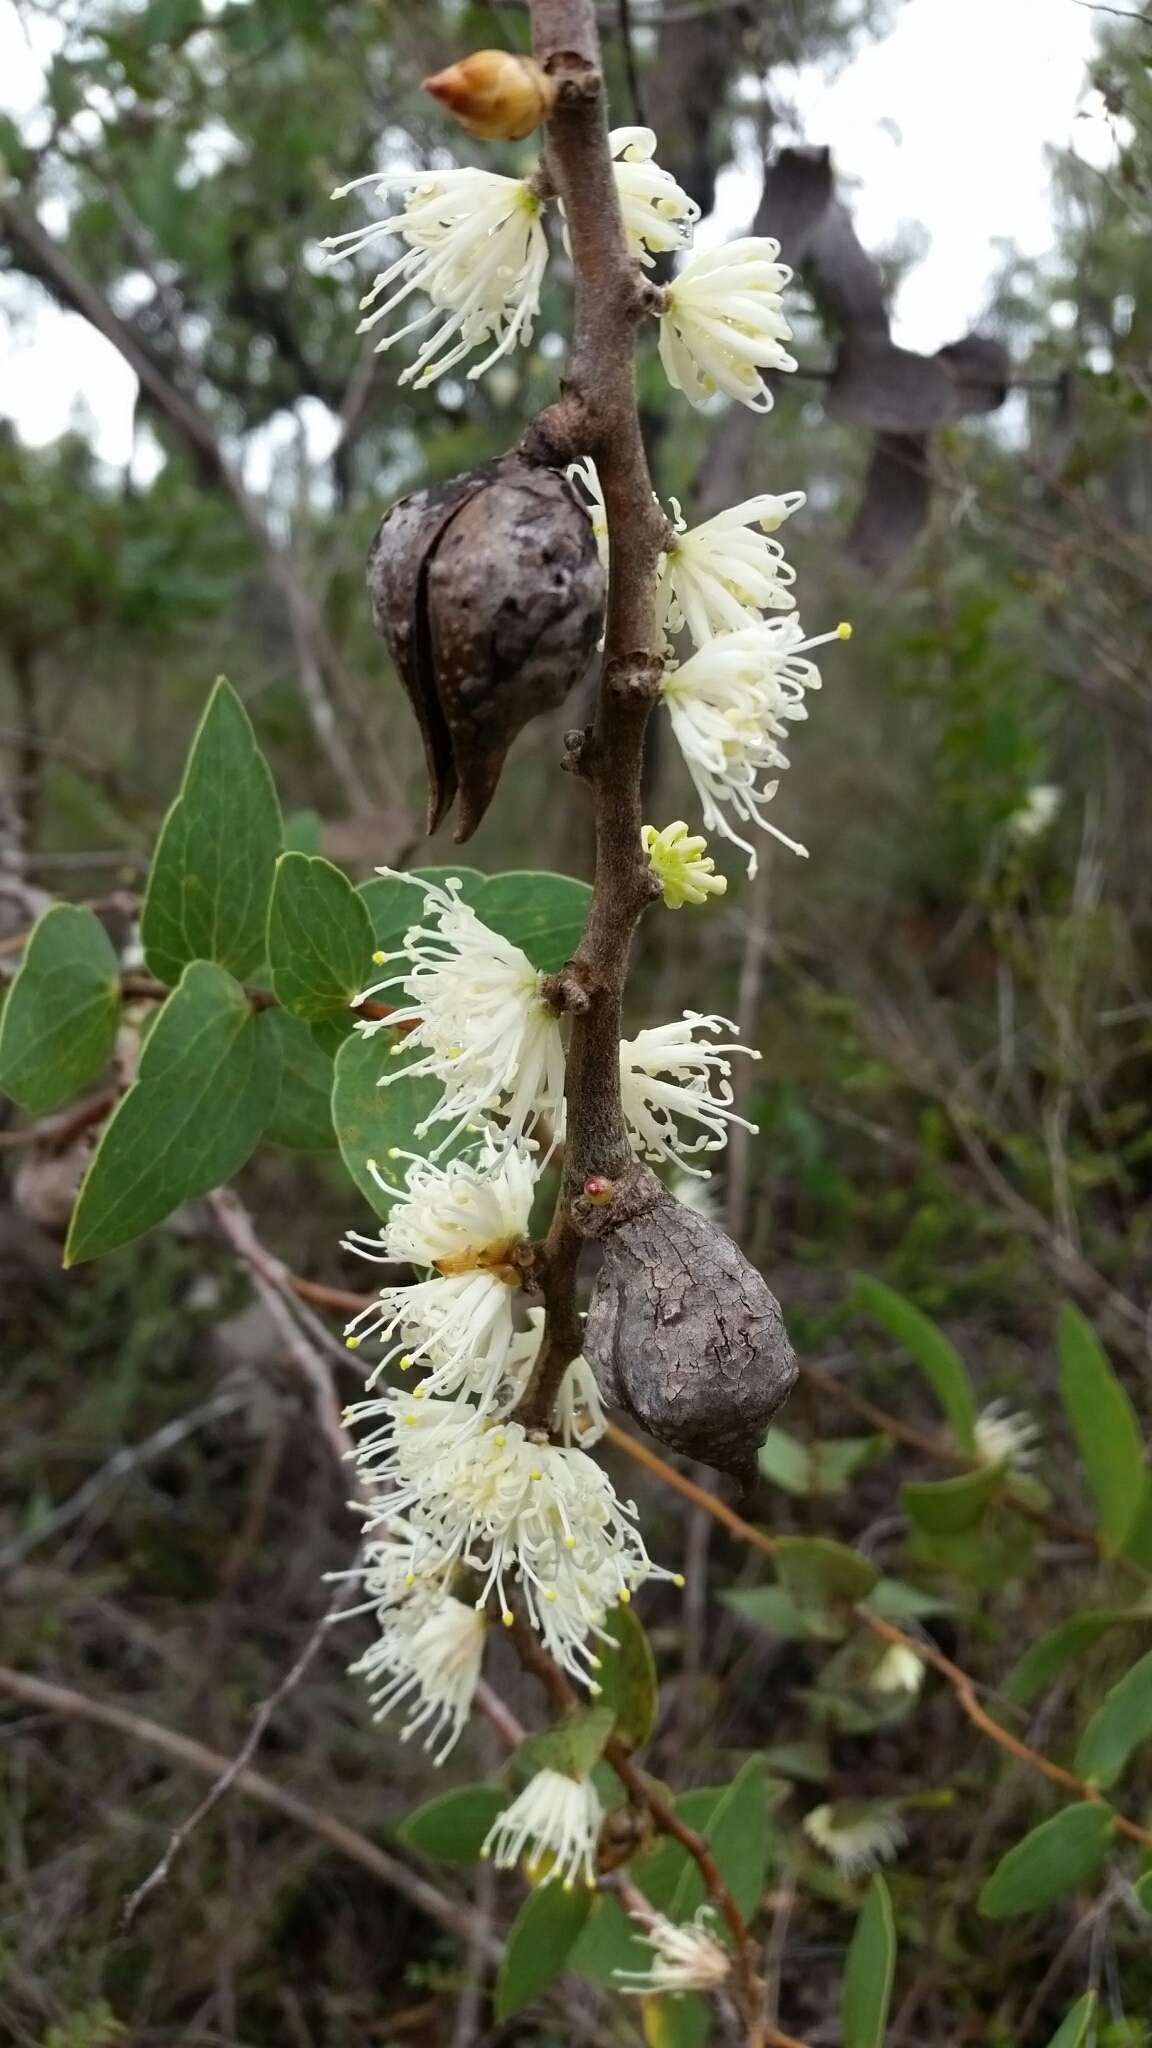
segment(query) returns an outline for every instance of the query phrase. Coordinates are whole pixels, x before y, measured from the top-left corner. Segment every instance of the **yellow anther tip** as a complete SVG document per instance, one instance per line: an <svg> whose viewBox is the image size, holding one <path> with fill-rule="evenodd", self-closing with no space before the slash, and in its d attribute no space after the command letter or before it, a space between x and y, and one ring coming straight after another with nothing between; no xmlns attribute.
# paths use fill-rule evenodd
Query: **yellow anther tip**
<svg viewBox="0 0 1152 2048"><path fill-rule="evenodd" d="M345 1339L345 1345L347 1349L354 1350L359 1347L361 1340L358 1336L350 1336Z"/></svg>
<svg viewBox="0 0 1152 2048"><path fill-rule="evenodd" d="M543 1475L541 1469L535 1469L530 1472L530 1477L533 1481L537 1481L541 1480Z"/></svg>
<svg viewBox="0 0 1152 2048"><path fill-rule="evenodd" d="M572 1551L576 1546L576 1540L574 1536L565 1537L565 1548Z"/></svg>
<svg viewBox="0 0 1152 2048"><path fill-rule="evenodd" d="M837 637L845 641L851 639L853 635L853 625L849 622L844 621L839 623L836 629Z"/></svg>
<svg viewBox="0 0 1152 2048"><path fill-rule="evenodd" d="M373 951L371 958L374 964L379 965L386 964L387 956L383 950L377 949Z"/></svg>
<svg viewBox="0 0 1152 2048"><path fill-rule="evenodd" d="M619 1597L620 1604L627 1605L631 1603L631 1593L627 1588L621 1590Z"/></svg>
<svg viewBox="0 0 1152 2048"><path fill-rule="evenodd" d="M399 1366L402 1371L407 1371L413 1368L414 1364L414 1358L410 1355L404 1354L399 1361Z"/></svg>
<svg viewBox="0 0 1152 2048"><path fill-rule="evenodd" d="M503 1433L494 1434L493 1441L496 1446L502 1448L506 1445L507 1439Z"/></svg>
<svg viewBox="0 0 1152 2048"><path fill-rule="evenodd" d="M685 1578L683 1574L678 1573L673 1575L673 1584L678 1588L682 1590L686 1583Z"/></svg>
<svg viewBox="0 0 1152 2048"><path fill-rule="evenodd" d="M545 1599L550 1602L555 1602L558 1596L554 1589L547 1589L544 1595Z"/></svg>
<svg viewBox="0 0 1152 2048"><path fill-rule="evenodd" d="M410 1571L405 1577L405 1584L410 1586L416 1583L416 1575Z"/></svg>
<svg viewBox="0 0 1152 2048"><path fill-rule="evenodd" d="M514 1620L514 1616L509 1610L504 1610L501 1617L502 1622L505 1627L512 1627Z"/></svg>

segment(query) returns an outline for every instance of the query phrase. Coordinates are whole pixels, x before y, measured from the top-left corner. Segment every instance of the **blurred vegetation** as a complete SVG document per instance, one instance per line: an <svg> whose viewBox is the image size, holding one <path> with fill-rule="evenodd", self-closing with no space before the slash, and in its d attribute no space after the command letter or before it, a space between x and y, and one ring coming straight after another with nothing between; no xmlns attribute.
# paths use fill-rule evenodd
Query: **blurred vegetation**
<svg viewBox="0 0 1152 2048"><path fill-rule="evenodd" d="M801 1482L779 1441L753 1519L849 1542L923 1590L931 1637L993 1685L1027 1645L1076 1609L1148 1605L1148 1591L1067 1529L1092 1507L1057 1395L1057 1307L1071 1298L1093 1322L1146 1424L1152 1205L1150 926L1152 523L1152 23L1102 14L1094 77L1116 128L1110 167L1054 159L1059 243L1043 263L1005 262L992 315L1021 379L1003 412L936 436L932 523L915 551L883 579L863 574L844 548L868 452L862 435L825 415L819 378L797 379L726 454L723 499L802 487L810 502L788 530L808 630L852 618L779 800L779 823L810 845L807 863L780 851L713 910L647 921L633 991L638 1023L693 1007L730 1014L764 1055L743 1100L760 1136L732 1151L720 1202L783 1302L796 1348L818 1368L784 1418L790 1437L835 1449ZM556 384L567 302L556 263L535 344L480 383L402 389L399 357L364 355L354 333L362 279L320 265L317 242L357 217L326 194L376 164L464 156L417 84L460 48L524 40L525 10L512 5L76 0L30 18L50 57L43 108L0 129L6 201L42 226L53 254L11 232L0 287L16 321L74 298L82 277L204 431L191 435L143 388L129 473L103 470L82 429L41 450L0 434L0 747L9 799L0 819L0 945L23 928L29 891L104 902L126 918L213 674L225 668L248 705L287 809L314 814L325 850L360 877L379 859L453 857L420 839L420 749L363 601L362 563L377 517L398 493L503 449ZM62 1276L58 1195L17 1144L3 1159L5 1663L107 1698L231 1754L323 1610L321 1576L349 1560L344 1492L279 1344L196 1204L134 1249ZM769 1903L785 2022L815 2044L836 2042L836 1984L858 1887L818 1853L799 1821L816 1802L896 1803L909 1843L890 1873L904 1955L889 2042L1043 2048L1082 1989L1099 1991L1097 2048L1152 2042L1149 1912L1117 1878L1102 1901L990 1924L975 1915L981 1873L1047 1810L1044 1788L974 1738L946 1686L881 1701L839 1647L795 1629L745 1554L646 1481L640 1495L654 1553L687 1549L696 1599L645 1598L665 1690L653 1767L679 1788L716 1781L758 1749L783 1781ZM120 1909L203 1788L170 1762L106 1729L14 1709L5 1729L0 2031L21 2048L640 2040L616 2002L563 1990L506 2025L453 2034L464 1974L457 1946L332 1848L234 1796L220 1805L128 1930ZM847 60L884 16L847 0L746 3L635 30L636 74L666 162L707 202L718 169L789 136L777 73L799 59ZM1041 1425L1045 1521L1006 1507L969 1550L932 1551L899 1488L944 1477L933 1394L851 1294L861 1268L917 1302L956 1342L984 1404L1003 1399ZM277 1713L260 1755L269 1774L384 1844L432 1774L370 1718L344 1668L360 1642L351 1622ZM338 1242L355 1202L333 1157L262 1152L240 1180L265 1242L296 1271L340 1288L365 1284ZM565 711L524 736L469 861L588 871L581 790L556 776ZM683 416L647 357L640 372L660 491L694 510L708 496L718 419ZM1131 1655L1122 1631L1070 1666L1009 1724L1060 1759ZM115 1454L185 1416L187 1433L109 1480L65 1528L49 1520ZM652 761L649 816L694 815L677 761ZM816 310L801 310L799 353L817 367L829 352ZM634 115L617 34L607 45L617 119ZM449 1776L478 1776L497 1760L478 1730ZM1124 1789L1133 1815L1152 1808L1147 1752ZM903 1437L852 1408L861 1396L904 1424ZM526 1714L532 1697L510 1667L501 1689Z"/></svg>

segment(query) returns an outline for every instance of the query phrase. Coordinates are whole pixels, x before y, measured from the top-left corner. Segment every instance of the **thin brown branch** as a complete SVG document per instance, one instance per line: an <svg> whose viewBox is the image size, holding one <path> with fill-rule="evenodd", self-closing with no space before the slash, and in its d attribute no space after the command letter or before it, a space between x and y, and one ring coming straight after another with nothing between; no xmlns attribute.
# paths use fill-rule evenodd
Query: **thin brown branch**
<svg viewBox="0 0 1152 2048"><path fill-rule="evenodd" d="M332 1814L314 1806L247 1766L234 1775L232 1787L256 1802L306 1828L396 1892L453 1937L468 1944L481 1938L474 1909L447 1897L415 1871ZM231 1759L195 1740L112 1703L0 1666L0 1692L36 1710L104 1726L136 1743L144 1744L199 1774L217 1780L230 1771ZM482 1930L486 1953L495 1964L500 1960L503 1945L486 1929Z"/></svg>
<svg viewBox="0 0 1152 2048"><path fill-rule="evenodd" d="M246 1738L194 1811L174 1830L162 1858L124 1904L121 1924L128 1929L146 1898L166 1882L175 1861L194 1832L247 1770L275 1712L297 1687L310 1668L332 1625L342 1617L345 1587L342 1581L286 1674L268 1696L257 1706Z"/></svg>
<svg viewBox="0 0 1152 2048"><path fill-rule="evenodd" d="M1034 1771L1081 1799L1095 1801L1109 1807L1117 1832L1151 1850L1152 1832L1115 1810L1097 1789L1020 1740L999 1724L979 1702L976 1680L924 1638L913 1636L862 1606L853 1610L857 1623L890 1644L905 1648L946 1679L967 1718L994 1744ZM777 1541L672 1467L654 1451L613 1424L608 1426L605 1438L679 1494L723 1524L735 1539L772 1558L778 1553Z"/></svg>
<svg viewBox="0 0 1152 2048"><path fill-rule="evenodd" d="M596 848L593 890L586 927L570 969L581 1003L572 1007L566 1083L567 1129L563 1186L545 1248L543 1287L547 1320L539 1362L518 1413L527 1424L546 1427L557 1385L580 1344L574 1289L580 1241L571 1208L589 1175L617 1176L632 1160L620 1099L618 1052L623 992L633 934L653 891L641 843L641 779L645 732L662 674L655 620L656 570L668 528L653 496L635 398L632 361L637 329L653 299L627 249L609 151L596 15L588 0L532 0L535 56L558 85L555 107L548 123L546 165L555 189L564 203L576 279L572 351L562 397L535 420L523 444L528 457L558 466L586 454L596 461L606 508L611 558L604 657L594 725L579 758L594 802Z"/></svg>
<svg viewBox="0 0 1152 2048"><path fill-rule="evenodd" d="M61 1151L105 1117L116 1103L120 1091L112 1087L87 1098L66 1112L19 1129L0 1133L0 1151L33 1146L56 1152Z"/></svg>

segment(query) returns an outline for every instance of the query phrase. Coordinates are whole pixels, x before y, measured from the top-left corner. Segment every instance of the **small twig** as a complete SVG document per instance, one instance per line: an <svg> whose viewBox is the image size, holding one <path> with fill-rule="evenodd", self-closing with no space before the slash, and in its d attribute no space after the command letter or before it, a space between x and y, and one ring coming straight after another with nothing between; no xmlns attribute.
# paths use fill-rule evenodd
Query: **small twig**
<svg viewBox="0 0 1152 2048"><path fill-rule="evenodd" d="M235 1389L219 1394L161 1427L140 1443L120 1449L67 1500L34 1527L0 1550L0 1572L16 1568L35 1550L84 1516L89 1507L116 1483L149 1462L161 1456L208 1423L235 1411L248 1397L243 1389Z"/></svg>
<svg viewBox="0 0 1152 2048"><path fill-rule="evenodd" d="M249 1732L239 1750L225 1765L203 1800L172 1834L166 1851L155 1867L124 1903L121 1926L129 1929L146 1897L166 1882L174 1862L194 1832L227 1793L246 1772L274 1713L296 1688L312 1664L330 1628L341 1618L346 1588L342 1581L286 1675L255 1711ZM480 1937L477 1929L472 1938Z"/></svg>
<svg viewBox="0 0 1152 2048"><path fill-rule="evenodd" d="M61 1151L108 1114L117 1101L120 1090L112 1088L88 1098L67 1112L17 1130L0 1132L0 1151L35 1146L54 1151Z"/></svg>
<svg viewBox="0 0 1152 2048"><path fill-rule="evenodd" d="M319 1354L300 1327L296 1316L305 1312L292 1303L292 1286L286 1269L258 1239L251 1219L235 1194L229 1189L218 1189L208 1197L209 1205L228 1241L248 1269L255 1289L311 1394L319 1427L340 1467L347 1467L349 1490L358 1490L354 1466L350 1464L354 1446L343 1421L342 1408L332 1379ZM325 1345L332 1341L325 1331Z"/></svg>
<svg viewBox="0 0 1152 2048"><path fill-rule="evenodd" d="M311 1831L399 1894L448 1933L465 1944L481 1938L473 1908L446 1897L433 1884L335 1816L312 1805L247 1766L232 1778L232 1788ZM197 1772L218 1781L231 1768L230 1759L195 1740L112 1703L96 1700L74 1690L0 1666L0 1691L28 1706L75 1720L94 1722L162 1753ZM483 1930L484 1950L494 1964L500 1961L504 1947L489 1930Z"/></svg>

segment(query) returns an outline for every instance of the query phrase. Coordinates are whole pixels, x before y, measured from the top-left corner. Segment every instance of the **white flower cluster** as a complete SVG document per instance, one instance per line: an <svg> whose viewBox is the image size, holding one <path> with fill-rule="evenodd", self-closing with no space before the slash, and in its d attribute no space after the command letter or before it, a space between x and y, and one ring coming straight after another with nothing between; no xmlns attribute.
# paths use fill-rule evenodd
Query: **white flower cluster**
<svg viewBox="0 0 1152 2048"><path fill-rule="evenodd" d="M542 182L535 176L514 178L471 167L373 172L334 191L334 200L369 185L383 201L402 193L402 209L324 241L331 260L351 259L383 239L399 244L402 252L379 273L361 301L360 333L374 331L418 292L427 308L384 333L376 345L379 352L424 329L431 329L399 381L423 388L482 348L489 352L467 372L475 380L518 345L531 340L548 258ZM689 258L670 284L652 295L660 315L660 359L671 384L698 407L720 391L761 412L773 403L761 372L796 369L784 345L791 337L780 297L792 273L778 261L780 247L768 238L749 237ZM648 127L614 129L610 144L625 239L637 264L650 269L659 255L687 251L700 208L655 161L656 137Z"/></svg>
<svg viewBox="0 0 1152 2048"><path fill-rule="evenodd" d="M381 980L357 1000L387 996L395 1007L357 1024L363 1036L393 1031L381 1085L407 1077L437 1084L418 1137L434 1140L429 1155L398 1152L368 1167L391 1205L378 1235L351 1234L348 1247L379 1264L415 1266L422 1276L406 1284L387 1283L346 1329L347 1345L380 1344L363 1399L348 1410L368 1499L368 1545L360 1575L379 1636L357 1665L381 1714L398 1707L442 1756L463 1727L480 1668L488 1612L513 1621L513 1598L554 1659L592 1690L608 1614L650 1577L671 1577L649 1559L632 1503L619 1500L603 1468L587 1454L605 1428L596 1381L582 1357L567 1368L547 1431L529 1431L513 1417L541 1353L543 1310L522 1310L534 1193L551 1148L563 1134L563 1042L544 978L519 948L484 924L463 898L460 884L394 876L419 892L419 914ZM637 1153L700 1175L699 1155L719 1150L735 1117L729 1075L732 1044L723 1018L687 1013L680 1022L641 1032L619 1048L623 1106Z"/></svg>
<svg viewBox="0 0 1152 2048"><path fill-rule="evenodd" d="M657 603L667 662L660 694L700 802L705 826L749 854L748 874L756 873L756 849L737 830L732 818L770 833L800 856L807 852L764 816L789 761L780 744L792 724L807 720L807 696L821 687L820 671L808 657L815 648L851 636L849 625L806 639L794 610L794 574L774 533L804 502L804 493L761 494L688 529L673 499L672 537L660 565ZM591 460L573 465L568 474L582 485L602 558L609 562L607 525L599 479ZM664 886L667 856L659 844L667 837L645 826L645 844L653 870ZM715 883L697 873L698 893L664 896L676 905L716 892Z"/></svg>

